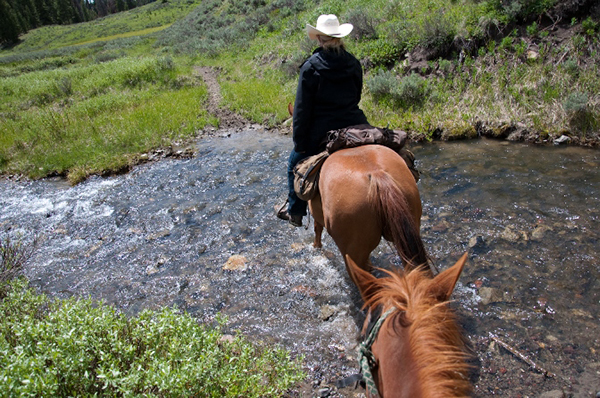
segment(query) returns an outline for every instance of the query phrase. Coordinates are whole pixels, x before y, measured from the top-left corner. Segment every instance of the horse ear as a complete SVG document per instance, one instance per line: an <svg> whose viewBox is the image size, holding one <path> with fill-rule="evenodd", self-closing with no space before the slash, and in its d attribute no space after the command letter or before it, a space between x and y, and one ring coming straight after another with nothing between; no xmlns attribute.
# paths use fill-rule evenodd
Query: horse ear
<svg viewBox="0 0 600 398"><path fill-rule="evenodd" d="M291 117L292 115L293 117L293 111L294 109L292 103L290 103L292 102L288 103L288 111Z"/></svg>
<svg viewBox="0 0 600 398"><path fill-rule="evenodd" d="M433 280L429 289L431 295L435 297L440 301L447 301L450 297L465 265L468 255L467 251L454 265L437 275Z"/></svg>
<svg viewBox="0 0 600 398"><path fill-rule="evenodd" d="M357 286L362 298L364 302L367 302L375 292L374 285L377 280L372 274L366 271L361 268L346 254L345 258L349 274Z"/></svg>

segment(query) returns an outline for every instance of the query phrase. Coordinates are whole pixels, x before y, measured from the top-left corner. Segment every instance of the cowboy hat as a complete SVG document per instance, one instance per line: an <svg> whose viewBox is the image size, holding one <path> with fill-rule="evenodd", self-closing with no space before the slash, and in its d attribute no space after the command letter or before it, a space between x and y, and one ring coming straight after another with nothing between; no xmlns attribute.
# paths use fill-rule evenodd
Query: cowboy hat
<svg viewBox="0 0 600 398"><path fill-rule="evenodd" d="M306 25L307 32L310 39L316 40L318 35L322 35L339 38L347 36L353 30L353 24L347 23L340 25L338 18L332 14L326 14L318 16L316 27L314 27L309 24Z"/></svg>

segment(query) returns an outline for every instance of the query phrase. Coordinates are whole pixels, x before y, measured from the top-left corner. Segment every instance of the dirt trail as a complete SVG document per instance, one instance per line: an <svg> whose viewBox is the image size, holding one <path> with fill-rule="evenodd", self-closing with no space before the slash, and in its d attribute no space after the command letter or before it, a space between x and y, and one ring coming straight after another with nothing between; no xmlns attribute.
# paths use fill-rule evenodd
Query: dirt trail
<svg viewBox="0 0 600 398"><path fill-rule="evenodd" d="M245 128L252 124L251 122L240 115L226 108L220 106L222 99L220 87L217 78L218 73L213 68L207 67L195 67L195 70L207 86L209 96L208 107L207 109L209 113L217 117L220 120L219 129L230 130L240 130Z"/></svg>

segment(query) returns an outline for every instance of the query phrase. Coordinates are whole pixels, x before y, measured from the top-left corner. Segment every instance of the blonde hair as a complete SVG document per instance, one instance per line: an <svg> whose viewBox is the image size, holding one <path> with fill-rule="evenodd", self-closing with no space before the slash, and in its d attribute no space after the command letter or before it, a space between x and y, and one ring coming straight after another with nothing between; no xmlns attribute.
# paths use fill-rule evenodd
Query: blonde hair
<svg viewBox="0 0 600 398"><path fill-rule="evenodd" d="M318 35L317 37L320 45L325 51L329 51L339 53L345 50L345 45L341 38L339 38L323 35Z"/></svg>

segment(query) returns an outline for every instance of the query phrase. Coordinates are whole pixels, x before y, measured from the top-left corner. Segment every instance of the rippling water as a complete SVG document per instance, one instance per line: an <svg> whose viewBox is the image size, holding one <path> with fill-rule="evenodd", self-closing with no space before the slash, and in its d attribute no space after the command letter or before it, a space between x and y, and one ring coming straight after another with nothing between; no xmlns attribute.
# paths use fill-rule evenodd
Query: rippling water
<svg viewBox="0 0 600 398"><path fill-rule="evenodd" d="M358 330L362 321L361 302L331 239L325 237L323 250L312 249L312 230L294 228L274 217L274 207L285 198L285 173L290 137L271 132L250 131L226 137L214 137L197 143L198 155L190 160L166 160L141 166L126 175L109 178L94 178L73 188L58 180L28 182L0 181L0 227L27 240L40 236L40 246L24 272L43 291L59 297L82 295L104 300L131 314L146 308L176 305L209 323L218 312L228 315L230 330L239 330L254 340L280 344L305 357L315 388L358 370L355 361ZM424 206L422 234L432 258L440 269L451 265L467 249L471 255L455 295L456 305L478 358L479 373L474 376L478 397L493 393L506 396L529 395L564 388L578 396L594 389L600 390L600 301L598 224L600 199L599 152L582 148L533 146L485 140L467 142L412 145L423 177L419 183ZM559 378L547 378L514 355L494 344L490 332ZM373 253L375 265L399 264L390 246L384 243ZM237 270L223 269L230 257L243 266ZM575 381L571 387L564 379Z"/></svg>

